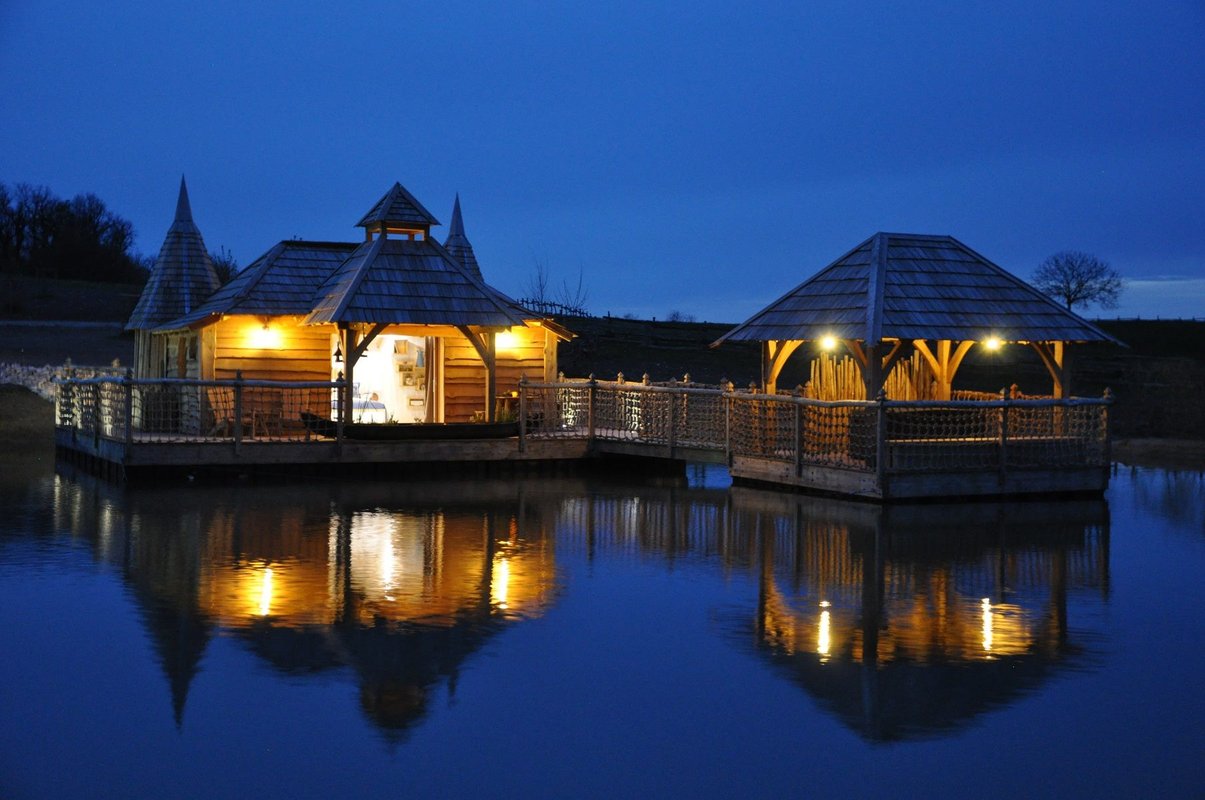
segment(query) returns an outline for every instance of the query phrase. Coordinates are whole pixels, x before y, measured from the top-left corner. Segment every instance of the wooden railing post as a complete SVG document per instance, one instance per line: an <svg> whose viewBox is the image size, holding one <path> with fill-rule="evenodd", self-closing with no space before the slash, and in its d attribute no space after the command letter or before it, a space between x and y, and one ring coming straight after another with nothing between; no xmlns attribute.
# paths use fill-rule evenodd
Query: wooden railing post
<svg viewBox="0 0 1205 800"><path fill-rule="evenodd" d="M722 399L724 406L724 442L727 465L731 468L733 461L732 432L732 424L731 420L733 403L734 384L726 379L721 379Z"/></svg>
<svg viewBox="0 0 1205 800"><path fill-rule="evenodd" d="M341 454L344 435L344 429L345 417L344 408L346 401L346 378L341 370L337 375L335 383L336 383L336 451Z"/></svg>
<svg viewBox="0 0 1205 800"><path fill-rule="evenodd" d="M1104 465L1106 480L1111 463L1111 416L1110 412L1114 399L1110 388L1106 387L1103 394L1103 405L1101 411L1103 418L1103 434L1104 438L1103 447Z"/></svg>
<svg viewBox="0 0 1205 800"><path fill-rule="evenodd" d="M886 499L889 495L887 462L889 455L887 405L886 407L887 397L885 389L880 388L876 399L877 405L876 412L876 463L875 468L881 497Z"/></svg>
<svg viewBox="0 0 1205 800"><path fill-rule="evenodd" d="M595 432L596 416L595 412L596 390L597 383L592 373L589 377L587 393L587 441L592 442L595 437ZM619 377L621 383L622 381L622 372Z"/></svg>
<svg viewBox="0 0 1205 800"><path fill-rule="evenodd" d="M802 467L803 463L802 452L803 406L799 399L800 392L797 388L796 394L796 398L793 402L794 411L793 416L793 436L794 458L794 475L799 478L802 474Z"/></svg>
<svg viewBox="0 0 1205 800"><path fill-rule="evenodd" d="M124 410L124 423L125 427L124 438L127 445L133 441L133 376L132 369L127 368L123 378L124 398L125 407Z"/></svg>
<svg viewBox="0 0 1205 800"><path fill-rule="evenodd" d="M242 427L243 413L243 378L241 370L237 370L235 378L234 393L233 427L234 443L234 449L237 452L241 444L243 431Z"/></svg>
<svg viewBox="0 0 1205 800"><path fill-rule="evenodd" d="M525 374L521 374L518 384L518 400L519 430L518 449L520 453L525 452L527 420L527 380Z"/></svg>
<svg viewBox="0 0 1205 800"><path fill-rule="evenodd" d="M676 440L676 433L675 429L677 420L676 406L679 395L672 391L666 394L669 406L667 423L668 427L667 433L669 458L673 458Z"/></svg>
<svg viewBox="0 0 1205 800"><path fill-rule="evenodd" d="M1004 484L1007 474L1007 446L1010 403L1010 397L1007 389L1001 389L1001 399L1003 404L999 417L999 451L998 455L999 461L999 483Z"/></svg>

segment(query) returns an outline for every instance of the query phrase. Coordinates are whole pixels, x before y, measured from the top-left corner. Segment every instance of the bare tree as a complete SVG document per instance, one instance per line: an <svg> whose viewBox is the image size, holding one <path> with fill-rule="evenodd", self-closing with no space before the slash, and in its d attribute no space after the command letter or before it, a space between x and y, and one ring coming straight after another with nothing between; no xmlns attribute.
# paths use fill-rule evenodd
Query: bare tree
<svg viewBox="0 0 1205 800"><path fill-rule="evenodd" d="M223 246L219 246L217 250L210 251L209 255L220 283L223 285L230 281L232 277L240 271L240 267L233 255L228 249Z"/></svg>
<svg viewBox="0 0 1205 800"><path fill-rule="evenodd" d="M546 303L552 301L549 291L550 272L546 258L535 257L534 262L534 271L529 278L526 297L538 303Z"/></svg>
<svg viewBox="0 0 1205 800"><path fill-rule="evenodd" d="M1122 276L1105 261L1091 254L1077 251L1062 251L1052 255L1040 264L1033 276L1033 282L1038 290L1062 302L1069 311L1077 304L1084 305L1097 304L1104 308L1116 308L1123 285Z"/></svg>
<svg viewBox="0 0 1205 800"><path fill-rule="evenodd" d="M589 292L585 289L583 272L580 270L575 286L563 279L559 287L553 287L551 272L546 258L535 257L534 262L534 270L529 278L525 296L520 302L535 311L552 315L587 316L586 303Z"/></svg>

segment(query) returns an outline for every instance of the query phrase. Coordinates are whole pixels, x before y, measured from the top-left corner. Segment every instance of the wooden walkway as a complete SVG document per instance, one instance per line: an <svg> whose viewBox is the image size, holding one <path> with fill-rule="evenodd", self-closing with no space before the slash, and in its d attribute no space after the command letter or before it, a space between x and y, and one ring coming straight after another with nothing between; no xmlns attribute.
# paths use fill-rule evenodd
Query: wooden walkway
<svg viewBox="0 0 1205 800"><path fill-rule="evenodd" d="M517 402L518 436L489 439L418 439L371 441L315 434L297 422L298 409L329 407L332 385L255 382L142 381L104 378L61 383L57 403L56 443L63 458L85 461L119 476L165 468L250 471L293 468L335 471L370 465L408 467L421 473L440 465L447 468L534 471L550 465L605 464L605 459L622 457L665 466L696 462L726 465L734 480L876 500L1104 492L1109 474L1108 399L901 402L826 401L691 386L592 381L522 384ZM212 397L230 397L229 407L214 408Z"/></svg>

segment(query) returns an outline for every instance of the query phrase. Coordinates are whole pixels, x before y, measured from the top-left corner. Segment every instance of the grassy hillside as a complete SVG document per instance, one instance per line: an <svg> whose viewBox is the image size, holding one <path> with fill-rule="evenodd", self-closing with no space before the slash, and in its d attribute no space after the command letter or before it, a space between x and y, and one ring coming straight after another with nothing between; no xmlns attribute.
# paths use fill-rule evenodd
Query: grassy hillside
<svg viewBox="0 0 1205 800"><path fill-rule="evenodd" d="M141 285L133 285L93 282L40 279L22 275L0 274L0 319L13 320L56 320L125 322L134 308L142 289Z"/></svg>

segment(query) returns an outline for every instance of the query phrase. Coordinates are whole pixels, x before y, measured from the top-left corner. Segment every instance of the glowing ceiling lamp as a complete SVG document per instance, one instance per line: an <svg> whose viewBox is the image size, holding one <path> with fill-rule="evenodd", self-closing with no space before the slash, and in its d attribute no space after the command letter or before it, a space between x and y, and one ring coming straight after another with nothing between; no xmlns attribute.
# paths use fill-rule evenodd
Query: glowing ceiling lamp
<svg viewBox="0 0 1205 800"><path fill-rule="evenodd" d="M830 352L836 349L838 342L837 338L830 334L828 335L824 335L819 341L821 349L827 352Z"/></svg>
<svg viewBox="0 0 1205 800"><path fill-rule="evenodd" d="M999 351L1003 345L1002 340L996 336L992 335L987 338L983 343L984 347L989 351L994 352Z"/></svg>

